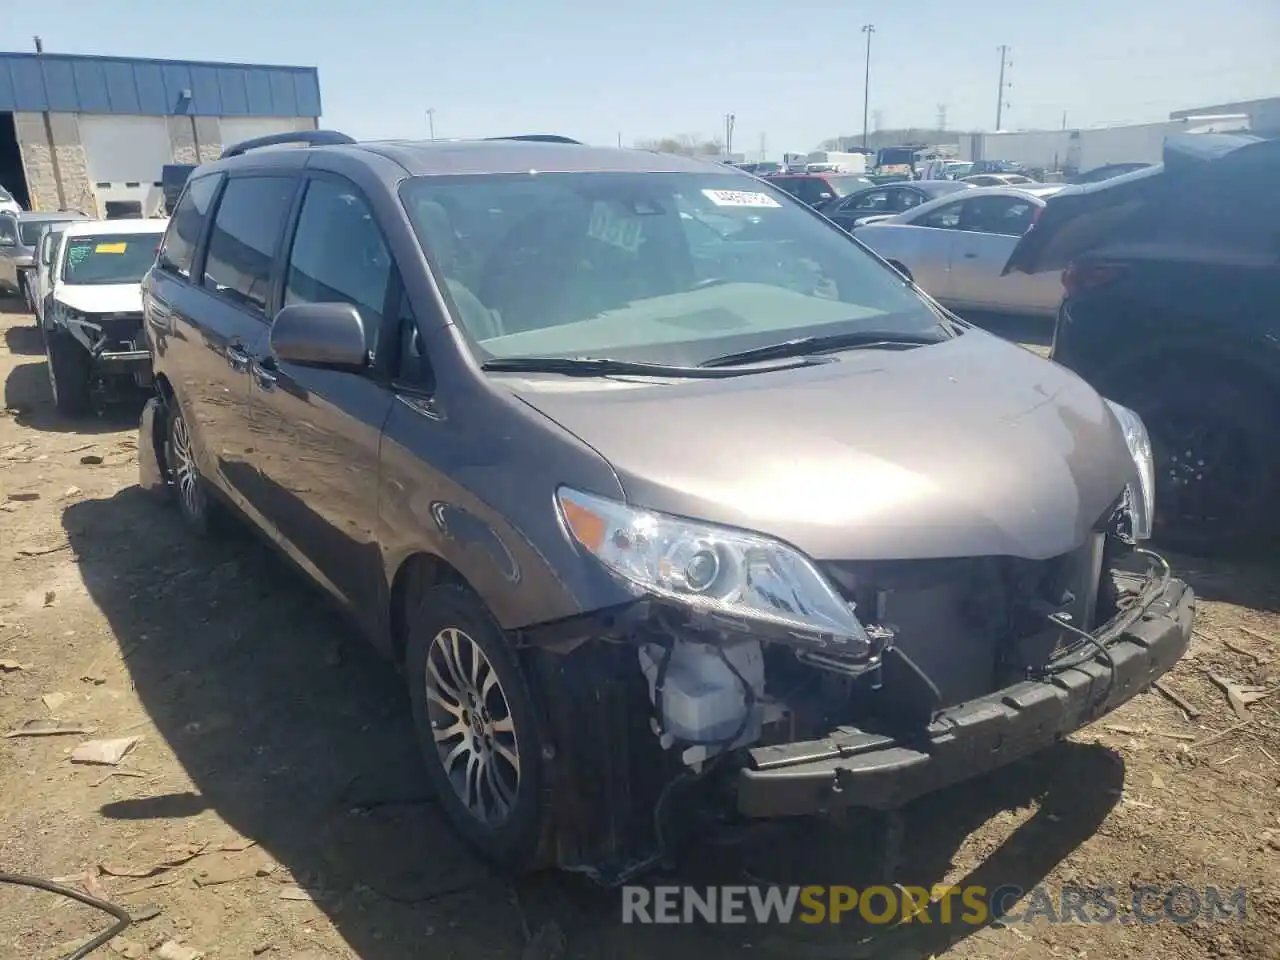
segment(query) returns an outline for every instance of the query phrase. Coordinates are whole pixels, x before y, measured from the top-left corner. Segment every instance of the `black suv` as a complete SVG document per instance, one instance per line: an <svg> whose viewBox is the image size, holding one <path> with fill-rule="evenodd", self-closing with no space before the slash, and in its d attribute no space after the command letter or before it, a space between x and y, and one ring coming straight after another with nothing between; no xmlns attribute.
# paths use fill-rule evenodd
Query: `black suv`
<svg viewBox="0 0 1280 960"><path fill-rule="evenodd" d="M1155 526L1162 540L1195 550L1275 543L1280 533L1280 431L1274 418L1280 397L1280 142L1239 135L1185 134L1167 140L1163 163L1087 185L1067 187L1050 198L1042 215L1011 256L1007 270L1063 270L1064 292L1051 357L1085 377L1095 388L1135 409L1148 424L1155 453L1155 483L1160 504Z"/></svg>
<svg viewBox="0 0 1280 960"><path fill-rule="evenodd" d="M330 131L249 141L191 174L143 291L157 394L145 407L139 441L144 487L171 492L193 529L216 528L218 504L241 512L346 609L372 641L403 667L426 768L452 824L489 858L515 868L555 862L615 883L665 858L671 841L714 818L804 815L850 805L891 811L913 798L1043 748L1130 698L1181 656L1192 630L1192 593L1142 544L1151 512L1145 433L1139 418L1036 355L953 318L841 229L771 184L721 163L537 137L464 142L358 143ZM310 144L305 149L255 149L288 140Z"/></svg>

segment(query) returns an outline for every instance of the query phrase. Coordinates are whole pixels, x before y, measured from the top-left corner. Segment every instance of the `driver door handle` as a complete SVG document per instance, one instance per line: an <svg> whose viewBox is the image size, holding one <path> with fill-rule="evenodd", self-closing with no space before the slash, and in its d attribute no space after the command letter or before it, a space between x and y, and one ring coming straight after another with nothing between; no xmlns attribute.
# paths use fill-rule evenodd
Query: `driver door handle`
<svg viewBox="0 0 1280 960"><path fill-rule="evenodd" d="M273 357L268 356L258 360L254 360L251 365L252 373L258 385L264 390L274 390L278 381L277 366Z"/></svg>
<svg viewBox="0 0 1280 960"><path fill-rule="evenodd" d="M235 341L229 344L225 350L226 360L233 370L242 374L248 370L251 359L242 342Z"/></svg>

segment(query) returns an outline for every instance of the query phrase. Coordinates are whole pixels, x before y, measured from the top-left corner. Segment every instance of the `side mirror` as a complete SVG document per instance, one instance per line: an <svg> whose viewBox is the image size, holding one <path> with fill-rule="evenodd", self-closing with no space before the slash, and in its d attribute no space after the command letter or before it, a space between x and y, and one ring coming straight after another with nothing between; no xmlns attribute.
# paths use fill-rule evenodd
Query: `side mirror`
<svg viewBox="0 0 1280 960"><path fill-rule="evenodd" d="M309 366L354 371L364 370L368 365L368 354L362 317L355 307L345 303L289 304L278 312L272 324L269 340L272 351L278 360Z"/></svg>
<svg viewBox="0 0 1280 960"><path fill-rule="evenodd" d="M834 199L834 194L824 191L819 194L818 198L820 202L824 202L829 200Z"/></svg>

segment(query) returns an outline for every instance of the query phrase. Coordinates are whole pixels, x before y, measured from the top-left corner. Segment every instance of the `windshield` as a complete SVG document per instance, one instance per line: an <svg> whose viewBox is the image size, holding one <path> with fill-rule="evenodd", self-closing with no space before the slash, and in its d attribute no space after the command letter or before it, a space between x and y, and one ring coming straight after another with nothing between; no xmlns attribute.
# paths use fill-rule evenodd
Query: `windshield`
<svg viewBox="0 0 1280 960"><path fill-rule="evenodd" d="M139 283L153 262L161 240L161 232L71 237L67 239L62 276L64 283L75 285L98 285Z"/></svg>
<svg viewBox="0 0 1280 960"><path fill-rule="evenodd" d="M444 279L456 315L483 359L537 356L591 356L685 365L795 337L865 330L937 336L939 316L894 272L875 260L847 235L772 186L731 173L606 173L420 177L405 182L401 194L418 236Z"/></svg>
<svg viewBox="0 0 1280 960"><path fill-rule="evenodd" d="M883 166L904 164L911 165L915 163L915 149L907 147L882 148L877 154L876 166Z"/></svg>

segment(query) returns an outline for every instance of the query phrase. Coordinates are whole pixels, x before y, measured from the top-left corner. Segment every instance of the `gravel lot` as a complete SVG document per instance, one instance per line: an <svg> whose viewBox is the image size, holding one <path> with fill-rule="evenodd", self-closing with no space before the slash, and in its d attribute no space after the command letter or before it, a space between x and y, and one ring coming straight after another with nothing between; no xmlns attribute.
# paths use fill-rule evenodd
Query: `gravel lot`
<svg viewBox="0 0 1280 960"><path fill-rule="evenodd" d="M143 958L171 940L214 958L641 958L704 960L752 955L806 958L1280 957L1280 694L1251 703L1242 722L1210 674L1269 692L1280 683L1280 582L1276 569L1172 558L1202 598L1195 648L1166 681L1197 715L1150 691L1107 720L1031 761L917 803L907 811L905 881L918 884L1096 884L1127 891L1134 885L1247 888L1244 922L965 925L935 921L871 933L866 927L623 927L618 896L572 876L544 875L513 884L486 871L446 830L424 787L398 676L341 625L318 594L248 533L205 544L191 541L169 508L143 496L136 486L136 407L70 426L52 411L38 334L10 301L0 309L0 367L5 409L0 417L0 732L51 719L88 732L0 739L0 869L68 880L150 917L111 944L119 956ZM857 818L843 823L800 822L770 825L690 851L678 879L695 883L866 883L870 827ZM0 886L0 957L62 957L108 921L47 894ZM85 740L141 737L117 767L73 763L70 752Z"/></svg>

